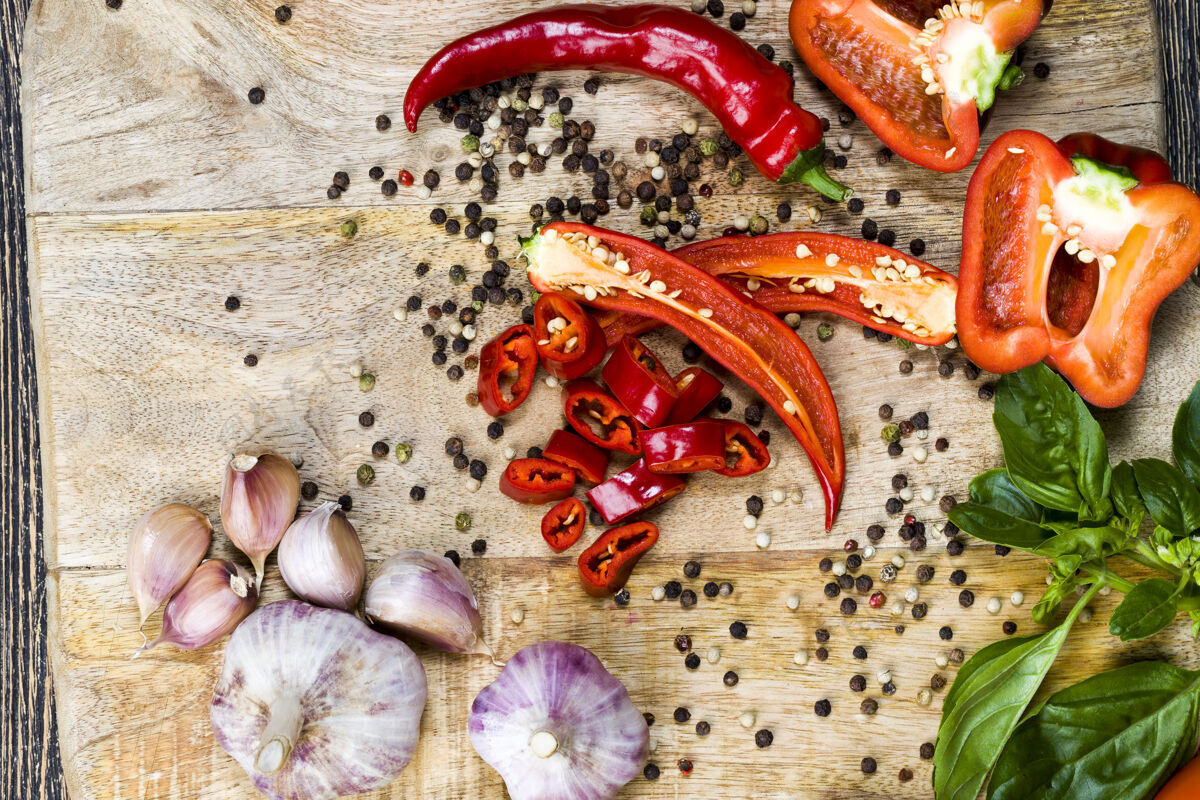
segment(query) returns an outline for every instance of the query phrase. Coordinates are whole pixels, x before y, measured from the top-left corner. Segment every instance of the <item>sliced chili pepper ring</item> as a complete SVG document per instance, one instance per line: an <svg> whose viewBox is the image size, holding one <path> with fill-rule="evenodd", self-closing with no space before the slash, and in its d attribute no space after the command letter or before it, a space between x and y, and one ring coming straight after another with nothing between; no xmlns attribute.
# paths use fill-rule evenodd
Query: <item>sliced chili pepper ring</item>
<svg viewBox="0 0 1200 800"><path fill-rule="evenodd" d="M590 483L595 484L604 480L609 458L607 451L589 442L573 432L559 429L555 431L542 451L542 457L561 463L573 469L579 477Z"/></svg>
<svg viewBox="0 0 1200 800"><path fill-rule="evenodd" d="M625 337L617 346L600 372L610 392L640 422L648 427L656 427L667 419L678 397L678 390L673 379L659 360L643 343L633 337Z"/></svg>
<svg viewBox="0 0 1200 800"><path fill-rule="evenodd" d="M565 384L562 391L564 414L572 428L586 440L604 449L620 451L635 455L641 453L636 433L643 427L614 397L590 379L580 378Z"/></svg>
<svg viewBox="0 0 1200 800"><path fill-rule="evenodd" d="M541 522L541 535L554 552L563 552L575 544L581 536L585 526L587 513L583 504L578 498L568 497L556 505L545 514Z"/></svg>
<svg viewBox="0 0 1200 800"><path fill-rule="evenodd" d="M586 592L593 597L602 597L612 595L624 587L638 561L658 541L659 530L652 522L638 521L606 531L581 554L577 562L582 584Z"/></svg>
<svg viewBox="0 0 1200 800"><path fill-rule="evenodd" d="M592 505L609 524L615 524L637 514L663 504L683 491L685 487L683 480L673 475L656 474L648 469L643 459L639 459L631 467L615 475L587 492L587 496Z"/></svg>
<svg viewBox="0 0 1200 800"><path fill-rule="evenodd" d="M553 376L563 381L580 377L591 371L603 360L606 350L602 330L594 317L571 299L559 293L543 293L534 306L534 334L542 366Z"/></svg>
<svg viewBox="0 0 1200 800"><path fill-rule="evenodd" d="M480 353L479 370L477 388L480 404L489 415L498 416L511 412L523 403L530 393L538 364L538 360L532 326L522 324L513 326L485 344Z"/></svg>
<svg viewBox="0 0 1200 800"><path fill-rule="evenodd" d="M724 386L722 381L701 367L690 367L680 372L674 379L679 396L667 420L668 424L677 424L692 421L719 396Z"/></svg>
<svg viewBox="0 0 1200 800"><path fill-rule="evenodd" d="M717 474L729 477L742 477L756 473L770 465L771 457L767 447L751 429L743 423L733 420L714 420L723 425L726 458L723 466L714 470Z"/></svg>
<svg viewBox="0 0 1200 800"><path fill-rule="evenodd" d="M724 427L716 421L703 420L641 431L639 436L647 469L662 474L683 474L724 468L726 464L726 439Z"/></svg>
<svg viewBox="0 0 1200 800"><path fill-rule="evenodd" d="M500 492L522 504L542 504L561 500L570 494L575 484L576 478L574 471L560 463L546 459L525 458L511 460L506 467L498 483Z"/></svg>

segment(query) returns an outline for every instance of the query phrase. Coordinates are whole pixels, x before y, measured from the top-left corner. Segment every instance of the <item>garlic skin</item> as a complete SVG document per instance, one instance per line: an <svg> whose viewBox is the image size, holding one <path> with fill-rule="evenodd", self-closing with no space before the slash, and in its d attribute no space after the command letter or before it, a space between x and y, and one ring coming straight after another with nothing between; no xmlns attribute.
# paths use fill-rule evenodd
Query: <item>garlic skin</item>
<svg viewBox="0 0 1200 800"><path fill-rule="evenodd" d="M612 800L624 785L640 774L649 754L649 731L642 713L635 707L622 683L605 669L597 657L585 648L565 642L544 642L526 647L512 657L494 682L479 692L472 705L468 726L470 741L480 757L501 775L512 800Z"/></svg>
<svg viewBox="0 0 1200 800"><path fill-rule="evenodd" d="M233 631L250 613L257 603L258 593L249 572L233 562L221 559L211 559L200 564L179 592L168 602L163 615L163 627L159 636L139 650L135 656L164 642L172 644L181 649L190 650L205 647Z"/></svg>
<svg viewBox="0 0 1200 800"><path fill-rule="evenodd" d="M128 541L127 562L128 580L138 605L140 615L139 630L150 615L180 590L201 562L211 542L212 526L205 514L189 506L178 503L169 503L144 514L134 526Z"/></svg>
<svg viewBox="0 0 1200 800"><path fill-rule="evenodd" d="M232 456L226 467L221 495L220 514L223 527L230 539L251 561L255 570L255 586L261 587L265 559L279 542L295 515L300 496L300 479L295 466L288 459L273 453L258 455L239 454Z"/></svg>
<svg viewBox="0 0 1200 800"><path fill-rule="evenodd" d="M264 605L239 626L226 647L224 666L210 705L210 718L216 740L245 770L261 793L275 800L326 800L376 789L390 783L410 762L417 743L426 696L426 677L420 661L403 642L376 632L348 613L289 600Z"/></svg>
<svg viewBox="0 0 1200 800"><path fill-rule="evenodd" d="M366 592L364 610L367 617L376 627L396 635L409 635L441 650L458 653L492 655L492 650L482 638L482 622L477 603L470 586L458 568L444 556L419 550L409 550L393 555L382 564Z"/></svg>
<svg viewBox="0 0 1200 800"><path fill-rule="evenodd" d="M362 592L366 570L364 554L357 534L337 502L326 502L294 522L287 530L280 543L277 557L282 576L290 589L299 597L313 604L348 611L356 607Z"/></svg>

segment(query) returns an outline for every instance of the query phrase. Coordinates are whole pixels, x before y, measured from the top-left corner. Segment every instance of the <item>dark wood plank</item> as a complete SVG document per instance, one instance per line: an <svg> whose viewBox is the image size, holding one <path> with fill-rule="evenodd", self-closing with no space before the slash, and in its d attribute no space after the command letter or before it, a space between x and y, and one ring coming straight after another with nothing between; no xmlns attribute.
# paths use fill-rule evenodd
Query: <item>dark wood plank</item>
<svg viewBox="0 0 1200 800"><path fill-rule="evenodd" d="M64 798L46 654L45 570L41 546L42 527L36 413L37 402L26 277L26 249L22 187L22 151L18 99L20 81L19 48L29 0L0 0L0 385L4 386L0 409L0 554L3 558L0 671L0 759L5 765L0 794L4 798ZM1163 42L1168 154L1182 181L1200 187L1200 142L1193 134L1200 122L1200 6L1169 0L1156 0Z"/></svg>

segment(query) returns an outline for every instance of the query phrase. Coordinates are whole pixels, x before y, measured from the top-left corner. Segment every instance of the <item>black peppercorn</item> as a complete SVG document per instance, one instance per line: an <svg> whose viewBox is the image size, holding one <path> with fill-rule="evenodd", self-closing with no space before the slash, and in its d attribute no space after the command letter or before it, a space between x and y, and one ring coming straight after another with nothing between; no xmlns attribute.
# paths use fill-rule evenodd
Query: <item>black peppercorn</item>
<svg viewBox="0 0 1200 800"><path fill-rule="evenodd" d="M377 130L381 132L389 130L391 126L391 118L384 114L381 114L376 117L375 123Z"/></svg>
<svg viewBox="0 0 1200 800"><path fill-rule="evenodd" d="M928 614L928 607L926 603L922 602L918 602L911 607L911 614L914 620L918 620L922 619Z"/></svg>
<svg viewBox="0 0 1200 800"><path fill-rule="evenodd" d="M854 692L860 692L865 691L866 685L866 678L862 675L853 675L849 682L849 687Z"/></svg>
<svg viewBox="0 0 1200 800"><path fill-rule="evenodd" d="M690 560L684 564L683 571L685 577L693 579L699 576L701 572L701 565L696 560Z"/></svg>
<svg viewBox="0 0 1200 800"><path fill-rule="evenodd" d="M949 626L944 626L939 629L939 637L943 640L948 641L953 638L953 629Z"/></svg>
<svg viewBox="0 0 1200 800"><path fill-rule="evenodd" d="M874 758L868 757L864 757L861 761L861 771L865 774L872 774L876 772L877 764Z"/></svg>
<svg viewBox="0 0 1200 800"><path fill-rule="evenodd" d="M745 410L744 417L746 424L752 426L757 426L761 425L763 417L763 406L759 403L755 402L748 405Z"/></svg>
<svg viewBox="0 0 1200 800"><path fill-rule="evenodd" d="M866 698L860 705L860 712L867 716L872 716L876 714L878 710L878 702L872 698Z"/></svg>
<svg viewBox="0 0 1200 800"><path fill-rule="evenodd" d="M819 717L828 717L831 712L831 702L827 699L818 700L814 705L814 713Z"/></svg>
<svg viewBox="0 0 1200 800"><path fill-rule="evenodd" d="M835 582L825 584L824 593L827 598L832 599L838 597L841 591L839 584Z"/></svg>
<svg viewBox="0 0 1200 800"><path fill-rule="evenodd" d="M693 652L694 653L689 653L684 662L687 669L692 670L698 669L701 663L700 656Z"/></svg>
<svg viewBox="0 0 1200 800"><path fill-rule="evenodd" d="M373 413L370 411L363 411L358 417L358 421L361 427L368 428L374 425L375 419Z"/></svg>
<svg viewBox="0 0 1200 800"><path fill-rule="evenodd" d="M899 457L903 452L903 446L898 442L893 442L888 445L887 451L890 457Z"/></svg>
<svg viewBox="0 0 1200 800"><path fill-rule="evenodd" d="M426 171L423 177L423 184L431 190L436 189L440 182L440 175L436 170L430 169Z"/></svg>
<svg viewBox="0 0 1200 800"><path fill-rule="evenodd" d="M948 541L946 548L949 555L955 557L961 555L964 550L964 544L959 539L952 539Z"/></svg>
<svg viewBox="0 0 1200 800"><path fill-rule="evenodd" d="M995 386L991 383L985 383L979 387L977 394L980 400L989 401L993 399L995 392Z"/></svg>
<svg viewBox="0 0 1200 800"><path fill-rule="evenodd" d="M840 606L840 610L843 615L849 616L855 614L858 607L857 601L850 597L847 597L842 599Z"/></svg>
<svg viewBox="0 0 1200 800"><path fill-rule="evenodd" d="M457 470L462 470L467 469L470 463L470 459L463 453L459 453L453 456L452 463L453 467Z"/></svg>
<svg viewBox="0 0 1200 800"><path fill-rule="evenodd" d="M420 502L424 500L426 495L426 490L423 486L415 485L410 490L409 497L415 502Z"/></svg>
<svg viewBox="0 0 1200 800"><path fill-rule="evenodd" d="M890 515L898 514L903 508L903 503L898 498L892 497L894 498L888 498L885 503L885 510Z"/></svg>
<svg viewBox="0 0 1200 800"><path fill-rule="evenodd" d="M304 499L311 500L317 496L319 490L317 484L312 481L304 481L301 486L301 494Z"/></svg>
<svg viewBox="0 0 1200 800"><path fill-rule="evenodd" d="M475 555L482 555L486 551L487 543L485 539L477 539L472 542L471 547L472 553Z"/></svg>
<svg viewBox="0 0 1200 800"><path fill-rule="evenodd" d="M736 639L746 639L748 635L748 627L744 622L736 621L729 626L730 635Z"/></svg>
<svg viewBox="0 0 1200 800"><path fill-rule="evenodd" d="M1044 62L1040 62L1035 65L1033 72L1038 79L1046 79L1050 73L1050 66Z"/></svg>
<svg viewBox="0 0 1200 800"><path fill-rule="evenodd" d="M482 480L487 472L487 465L477 459L471 461L469 472L470 476L478 480Z"/></svg>
<svg viewBox="0 0 1200 800"><path fill-rule="evenodd" d="M962 585L967 580L967 575L965 571L960 569L955 569L949 577L950 583L954 585Z"/></svg>
<svg viewBox="0 0 1200 800"><path fill-rule="evenodd" d="M656 780L661 776L660 768L655 764L651 762L646 764L643 770L643 774L644 778L651 781Z"/></svg>
<svg viewBox="0 0 1200 800"><path fill-rule="evenodd" d="M430 213L430 220L433 224L442 225L447 221L447 215L444 209L440 208L433 208Z"/></svg>
<svg viewBox="0 0 1200 800"><path fill-rule="evenodd" d="M677 581L669 581L664 586L665 594L668 599L674 599L679 597L682 591L682 585Z"/></svg>
<svg viewBox="0 0 1200 800"><path fill-rule="evenodd" d="M970 590L965 589L960 592L958 600L960 605L964 608L969 608L974 604L975 598L974 593Z"/></svg>
<svg viewBox="0 0 1200 800"><path fill-rule="evenodd" d="M938 367L938 374L942 377L948 377L954 373L954 363L948 359L939 362Z"/></svg>
<svg viewBox="0 0 1200 800"><path fill-rule="evenodd" d="M255 87L248 91L248 99L251 104L261 104L265 98L265 91L260 87Z"/></svg>
<svg viewBox="0 0 1200 800"><path fill-rule="evenodd" d="M762 729L755 733L755 743L758 748L768 748L773 742L773 734L770 730Z"/></svg>
<svg viewBox="0 0 1200 800"><path fill-rule="evenodd" d="M931 676L930 683L930 688L934 691L939 691L945 687L946 683L946 677L939 673L935 673Z"/></svg>
<svg viewBox="0 0 1200 800"><path fill-rule="evenodd" d="M349 494L343 494L338 499L339 505L344 512L348 512L352 510L353 503L352 498Z"/></svg>
<svg viewBox="0 0 1200 800"><path fill-rule="evenodd" d="M879 243L889 247L895 246L896 236L894 231L890 229L883 229L879 231L878 238Z"/></svg>
<svg viewBox="0 0 1200 800"><path fill-rule="evenodd" d="M848 574L843 574L837 577L837 581L840 588L848 591L854 587L854 577Z"/></svg>
<svg viewBox="0 0 1200 800"><path fill-rule="evenodd" d="M876 524L872 524L867 528L866 533L867 537L872 541L879 541L883 537L885 532L883 526Z"/></svg>
<svg viewBox="0 0 1200 800"><path fill-rule="evenodd" d="M372 446L372 455L376 457L385 457L389 454L390 449L386 442L380 441L376 441Z"/></svg>
<svg viewBox="0 0 1200 800"><path fill-rule="evenodd" d="M1014 634L1017 630L1017 624L1013 621L1009 620L1002 623L1002 630L1004 634L1009 635Z"/></svg>
<svg viewBox="0 0 1200 800"><path fill-rule="evenodd" d="M927 564L923 564L917 567L916 576L918 582L924 584L929 582L934 577L935 571L933 566Z"/></svg>
<svg viewBox="0 0 1200 800"><path fill-rule="evenodd" d="M873 587L873 580L867 575L860 575L855 580L855 590L861 594L865 594L871 591Z"/></svg>
<svg viewBox="0 0 1200 800"><path fill-rule="evenodd" d="M287 23L292 18L292 9L286 5L281 5L276 8L274 12L275 19L281 24ZM108 0L108 6L111 8L118 8L121 4L121 0Z"/></svg>
<svg viewBox="0 0 1200 800"><path fill-rule="evenodd" d="M818 661L823 662L827 660L829 655L828 650L824 646L816 648L815 655Z"/></svg>

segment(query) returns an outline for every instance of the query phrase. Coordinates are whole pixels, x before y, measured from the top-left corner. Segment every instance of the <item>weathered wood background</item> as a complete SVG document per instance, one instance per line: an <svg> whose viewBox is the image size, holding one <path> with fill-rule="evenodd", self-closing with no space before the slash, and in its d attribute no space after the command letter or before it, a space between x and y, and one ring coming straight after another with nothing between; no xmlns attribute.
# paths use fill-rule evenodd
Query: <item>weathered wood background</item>
<svg viewBox="0 0 1200 800"><path fill-rule="evenodd" d="M967 477L997 459L987 409L961 374L939 379L934 352L917 353L913 375L897 376L898 350L862 340L855 326L838 322L831 342L815 342L815 317L802 326L841 403L849 470L844 509L832 536L821 532L819 499L807 465L773 419L778 467L739 483L700 478L658 516L664 539L635 577L628 609L581 597L569 556L549 559L535 531L537 512L513 507L494 492L503 447L535 444L557 417L546 386L509 421L502 441L487 441L483 413L460 402L468 388L431 369L417 323L393 321L390 311L412 293L443 300L449 264L482 267L480 247L427 227L428 206L409 189L389 201L365 177L368 166L442 169L438 203L460 210L468 195L451 180L458 134L426 115L417 138L400 129L399 104L408 77L444 39L530 5L510 2L411 11L383 1L297 2L292 22L279 27L268 2L129 0L115 13L98 1L40 0L30 14L19 71L24 2L0 3L4 103L0 128L3 288L3 612L3 797L142 798L243 797L249 788L241 771L211 740L205 707L221 648L188 654L162 649L129 663L140 637L122 569L126 531L144 509L177 498L215 516L222 459L230 448L257 443L300 454L326 497L350 490L367 555L373 562L405 546L468 550L476 536L488 539L487 556L464 564L481 598L490 638L503 656L539 638L567 638L593 647L659 721L652 729L663 779L630 784L629 797L698 790L714 796L927 798L929 773L916 748L935 734L938 703L920 709L914 698L933 672L939 625L953 624L967 653L996 636L1002 618L1030 627L1026 606L991 618L982 605L1021 586L1034 597L1041 565L976 545L954 564L937 539L909 564L934 563L939 577L921 592L932 614L897 638L887 612L861 612L849 626L822 596L815 561L877 521L892 472L961 496ZM1030 80L1001 102L988 133L1021 126L1059 135L1079 128L1166 148L1186 181L1197 179L1197 9L1191 4L1141 3L1061 1L1028 45L1028 60L1053 66L1048 81ZM378 796L501 797L499 779L472 753L462 726L471 696L495 674L490 665L421 651L432 683L422 746L404 778ZM957 259L957 217L967 173L943 179L898 161L878 169L872 135L856 121L848 175L881 225L928 240L927 260L952 269ZM1129 408L1102 416L1117 454L1164 454L1169 416L1196 375L1197 286L1188 285L1163 305L1146 385ZM574 76L557 77L576 100L575 118L597 121L597 143L630 158L635 134L669 135L690 114L711 132L712 120L689 98L645 81L611 77L593 99ZM1075 677L1133 655L1170 654L1194 668L1199 662L1181 629L1135 648L1112 648L1102 601L1089 631L1073 645L1060 678ZM887 400L904 416L925 408L952 448L921 466L881 454L875 407ZM786 194L802 211L812 194L775 189L757 177L700 205L709 236L739 213L768 212ZM703 579L733 580L735 595L687 611L647 596L693 555L705 564ZM524 223L527 205L570 183L554 162L544 176L505 181L500 203L488 209L509 233ZM893 668L899 690L872 720L858 720L847 678ZM741 524L745 496L796 487L807 491L803 504L768 505L760 527L774 536L771 550L759 551ZM466 494L440 448L452 432L492 468L481 492ZM353 474L376 438L414 443L412 462L379 464L376 485L358 489ZM745 34L790 58L784 3L763 3ZM683 627L702 653L717 644L722 661L689 674L669 641ZM799 667L790 658L822 625L832 631L829 662ZM944 578L955 565L966 569L979 602L962 612ZM774 747L759 752L736 718L747 709L776 734ZM799 69L798 97L831 117L836 104ZM677 704L714 726L707 740L669 720ZM362 395L347 371L356 359L380 376L376 391ZM827 215L818 230L854 232L858 219L820 203ZM335 168L351 172L351 191L335 204L323 192ZM507 311L481 316L481 341L507 323ZM750 623L751 639L736 643L725 630L735 618ZM834 716L817 720L810 708L822 696L834 701ZM894 185L905 191L899 208L884 207L881 192ZM865 754L879 759L879 774L865 778L856 767ZM369 407L378 417L374 431L359 429L356 414ZM893 522L871 574L897 544ZM616 211L605 224L632 231L636 220ZM430 488L421 507L406 500L414 482ZM872 652L861 669L847 654L859 642ZM678 366L678 340L663 336L661 351ZM469 534L453 530L460 509L474 514ZM352 243L337 236L348 217L361 227ZM697 764L686 781L672 767L682 756ZM245 91L263 85L267 102L251 107ZM387 134L372 127L381 111L397 123ZM435 265L424 282L412 276L418 259ZM743 678L733 691L719 681L729 667ZM898 595L912 582L910 565L889 592ZM235 315L221 307L229 293L244 299ZM895 781L901 766L917 772L909 785ZM938 520L936 509L913 503L919 517ZM783 606L791 592L804 599L796 613Z"/></svg>

